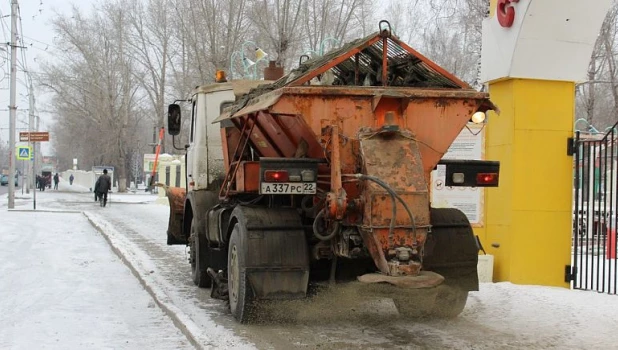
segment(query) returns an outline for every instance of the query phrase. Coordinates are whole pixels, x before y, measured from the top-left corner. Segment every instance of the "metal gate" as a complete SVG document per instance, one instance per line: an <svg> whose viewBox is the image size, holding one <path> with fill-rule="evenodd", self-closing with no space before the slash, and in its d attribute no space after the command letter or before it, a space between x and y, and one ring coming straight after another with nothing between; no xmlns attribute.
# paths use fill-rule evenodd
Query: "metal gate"
<svg viewBox="0 0 618 350"><path fill-rule="evenodd" d="M618 143L618 122L606 135L590 135L577 132L573 145L574 167L574 197L572 248L572 269L567 269L567 280L571 280L574 289L591 290L611 294L617 294L617 280L618 270L616 236L618 200Z"/></svg>

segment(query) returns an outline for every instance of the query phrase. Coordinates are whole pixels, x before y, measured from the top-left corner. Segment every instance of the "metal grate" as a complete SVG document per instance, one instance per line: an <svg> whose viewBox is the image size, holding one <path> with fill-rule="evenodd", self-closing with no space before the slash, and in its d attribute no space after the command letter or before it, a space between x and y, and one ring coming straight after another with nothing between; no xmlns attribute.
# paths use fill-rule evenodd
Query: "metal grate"
<svg viewBox="0 0 618 350"><path fill-rule="evenodd" d="M616 235L618 224L617 217L618 201L618 136L618 122L609 132L601 137L596 137L577 132L574 147L574 165L575 169L574 184L574 198L572 248L572 261L573 271L571 275L573 288L594 291L611 294L618 294L618 285L617 281L618 271Z"/></svg>
<svg viewBox="0 0 618 350"><path fill-rule="evenodd" d="M309 74L313 71L328 64L335 58L357 49L361 49L358 54L358 69L356 61L356 55L353 55L337 65L330 70L335 78L332 85L347 86L382 86L381 76L383 57L383 43L382 38L371 45L366 45L380 33L374 33L366 37L353 41L338 49L329 52L323 56L317 57L301 63L298 68L294 70L274 83L272 87L274 89L288 85L301 77ZM387 39L388 86L436 88L450 88L461 89L460 85L432 67L423 59L400 45L398 40L394 35Z"/></svg>
<svg viewBox="0 0 618 350"><path fill-rule="evenodd" d="M384 39L378 31L364 38L355 40L322 56L318 56L303 62L295 69L271 84L265 84L253 89L235 102L228 111L231 116L247 105L252 103L253 98L284 87L309 84L341 86L362 86L383 87L382 70L384 46ZM388 72L386 86L463 90L461 89L473 90L469 85L463 82L402 42L395 35L391 35L386 38L386 56ZM327 72L332 72L333 80L324 84Z"/></svg>

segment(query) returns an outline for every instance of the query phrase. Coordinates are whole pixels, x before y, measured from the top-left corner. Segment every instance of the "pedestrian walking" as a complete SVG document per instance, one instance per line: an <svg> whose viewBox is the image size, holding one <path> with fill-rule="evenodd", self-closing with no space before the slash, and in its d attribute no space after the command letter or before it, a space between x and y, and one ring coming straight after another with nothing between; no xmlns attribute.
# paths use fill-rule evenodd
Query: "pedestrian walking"
<svg viewBox="0 0 618 350"><path fill-rule="evenodd" d="M108 193L111 189L111 179L108 174L107 169L103 169L103 174L97 180L95 184L95 199L98 195L99 200L103 207L107 205Z"/></svg>
<svg viewBox="0 0 618 350"><path fill-rule="evenodd" d="M74 176L72 173L69 178L70 185L72 185L72 184L74 180Z"/></svg>
<svg viewBox="0 0 618 350"><path fill-rule="evenodd" d="M53 178L54 182L54 190L58 190L59 176L59 175L60 174L56 173Z"/></svg>

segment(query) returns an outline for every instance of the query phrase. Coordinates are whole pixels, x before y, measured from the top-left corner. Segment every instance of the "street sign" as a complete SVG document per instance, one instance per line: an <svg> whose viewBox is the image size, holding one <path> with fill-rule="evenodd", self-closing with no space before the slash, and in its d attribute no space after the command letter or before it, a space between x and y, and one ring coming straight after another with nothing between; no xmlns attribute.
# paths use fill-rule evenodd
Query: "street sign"
<svg viewBox="0 0 618 350"><path fill-rule="evenodd" d="M17 149L16 155L18 160L30 160L32 152L31 151L31 147L25 146L18 146Z"/></svg>
<svg viewBox="0 0 618 350"><path fill-rule="evenodd" d="M40 142L49 141L49 132L20 132L20 142Z"/></svg>

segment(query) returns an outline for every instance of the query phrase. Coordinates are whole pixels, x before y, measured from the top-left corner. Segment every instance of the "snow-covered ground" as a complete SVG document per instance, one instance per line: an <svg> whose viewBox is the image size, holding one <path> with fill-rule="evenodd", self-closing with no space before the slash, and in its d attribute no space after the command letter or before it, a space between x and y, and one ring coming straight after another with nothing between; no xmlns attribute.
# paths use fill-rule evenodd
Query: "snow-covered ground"
<svg viewBox="0 0 618 350"><path fill-rule="evenodd" d="M0 348L30 348L38 340L53 348L56 338L66 341L60 348L100 348L99 338L85 331L92 315L106 312L112 315L93 320L99 335L110 329L109 348L162 348L191 346L157 307L147 307L153 301L105 246L105 241L85 221L90 220L126 261L150 294L167 314L171 314L192 340L207 348L312 349L377 349L388 348L411 349L618 349L618 296L560 288L516 285L509 283L484 283L479 292L473 292L463 313L456 320L406 320L399 318L391 301L383 300L361 313L352 294L341 293L324 302L312 301L285 305L283 312L301 312L304 318L291 323L274 321L256 325L238 325L230 315L224 302L210 299L209 290L195 288L190 279L185 247L165 245L165 235L169 208L155 203L157 196L144 193L125 194L113 193L109 207L99 208L90 193L44 191L37 193L37 205L44 213L6 211L6 200L0 201L0 287ZM135 286L128 294L107 296L98 301L86 296L86 292L103 293L126 292L125 284ZM31 209L32 198L24 197L16 200L16 209ZM124 332L128 327L157 335L136 337L132 332ZM37 304L17 315L12 310L31 303ZM68 290L84 292L77 298L67 297ZM45 264L33 264L33 257L47 259ZM100 258L100 250L109 252L109 259ZM127 304L135 305L140 317L136 316ZM127 303L119 305L112 300L116 297ZM87 273L93 265L96 275ZM24 323L14 324L28 315ZM66 304L74 299L79 299L75 304Z"/></svg>
<svg viewBox="0 0 618 350"><path fill-rule="evenodd" d="M129 270L111 250L109 246L83 215L74 213L10 212L3 210L0 216L0 349L37 349L42 348L65 349L134 349L143 348L172 349L192 348L190 343L141 286Z"/></svg>

